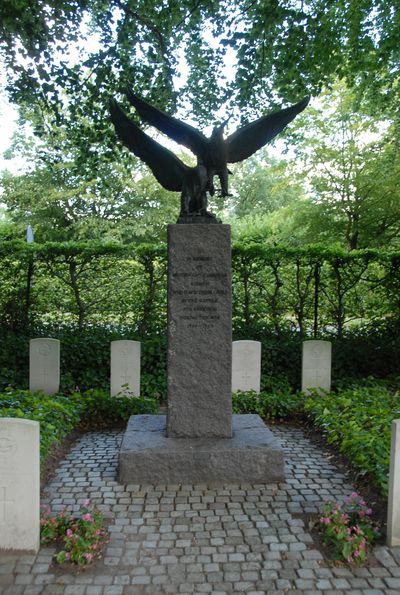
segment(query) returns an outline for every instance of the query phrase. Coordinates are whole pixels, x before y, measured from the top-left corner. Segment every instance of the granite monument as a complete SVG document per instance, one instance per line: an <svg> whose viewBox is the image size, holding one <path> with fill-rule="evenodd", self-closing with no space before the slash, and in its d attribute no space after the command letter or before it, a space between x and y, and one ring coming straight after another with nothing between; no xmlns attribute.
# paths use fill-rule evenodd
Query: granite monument
<svg viewBox="0 0 400 595"><path fill-rule="evenodd" d="M157 179L166 189L181 192L181 208L177 224L168 226L168 415L140 415L131 417L121 446L119 458L119 480L124 483L155 482L159 483L232 482L274 482L284 479L283 450L258 415L232 415L231 402L232 376L232 311L230 227L222 224L207 208L208 194L214 195L214 176L219 176L222 196L228 195L228 163L244 160L276 136L309 103L307 98L293 106L263 117L241 128L224 140L224 125L216 127L210 138L190 126L155 108L128 91L128 98L142 119L193 151L197 158L197 166L189 167L168 150L146 134L125 113L115 100L110 101L111 119L119 138L132 152L149 166Z"/></svg>

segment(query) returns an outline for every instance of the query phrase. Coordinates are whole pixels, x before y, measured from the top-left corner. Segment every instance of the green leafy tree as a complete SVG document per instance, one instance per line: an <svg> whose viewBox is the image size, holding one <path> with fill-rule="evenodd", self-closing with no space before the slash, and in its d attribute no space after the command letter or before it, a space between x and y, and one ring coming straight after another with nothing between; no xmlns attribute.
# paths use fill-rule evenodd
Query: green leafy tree
<svg viewBox="0 0 400 595"><path fill-rule="evenodd" d="M44 102L58 103L63 88L71 98L83 86L89 86L92 98L98 98L109 89L116 89L128 81L134 84L137 90L152 90L151 97L164 107L174 107L177 98L174 92L174 77L180 74L183 56L188 66L184 96L189 97L197 117L209 121L211 113L223 101L230 99L233 105L258 107L265 98L275 98L276 93L289 100L296 98L307 90L317 92L335 77L344 77L350 82L373 93L394 103L399 94L396 82L399 72L398 42L400 27L398 7L389 0L368 0L305 2L261 0L206 0L202 2L173 0L163 3L145 0L110 0L103 2L92 0L46 0L42 3L4 0L0 12L2 50L7 64L16 74L13 87L16 99L38 99L42 94ZM72 66L66 57L73 41L83 47L82 36L96 33L97 48L82 54L82 59ZM226 60L229 56L235 59L238 67L232 81L225 85ZM23 65L18 58L22 53L25 59Z"/></svg>
<svg viewBox="0 0 400 595"><path fill-rule="evenodd" d="M152 175L140 170L136 170L137 180L123 165L107 163L92 178L87 180L73 175L69 166L59 163L52 167L42 167L20 175L5 173L1 179L3 189L2 200L8 208L8 218L14 223L16 236L23 238L28 223L34 228L36 241L60 241L90 239L128 243L136 241L153 241L164 238L167 223L176 220L179 210L179 195L162 189ZM3 225L5 234L7 229Z"/></svg>
<svg viewBox="0 0 400 595"><path fill-rule="evenodd" d="M255 214L259 216L273 212L298 200L305 194L298 177L293 176L289 170L288 161L276 159L268 155L268 151L264 149L235 167L230 186L234 195L230 203L230 207L235 217L240 218Z"/></svg>
<svg viewBox="0 0 400 595"><path fill-rule="evenodd" d="M321 241L329 243L337 241L347 246L350 250L372 246L382 246L395 243L400 236L400 197L398 183L400 167L400 154L395 125L367 115L355 107L354 93L338 84L333 91L324 93L321 97L320 105L309 109L300 119L301 133L297 147L298 168L310 186L310 198L277 214L281 219L284 237L294 237L306 242Z"/></svg>

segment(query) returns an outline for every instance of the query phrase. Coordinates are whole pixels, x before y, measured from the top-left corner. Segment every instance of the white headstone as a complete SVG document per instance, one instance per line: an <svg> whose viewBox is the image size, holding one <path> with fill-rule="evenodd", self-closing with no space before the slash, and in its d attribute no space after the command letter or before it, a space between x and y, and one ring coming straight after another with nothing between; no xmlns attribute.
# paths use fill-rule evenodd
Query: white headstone
<svg viewBox="0 0 400 595"><path fill-rule="evenodd" d="M302 363L302 391L306 392L310 389L322 389L329 392L331 388L331 357L332 347L330 342L319 340L311 340L303 342Z"/></svg>
<svg viewBox="0 0 400 595"><path fill-rule="evenodd" d="M60 375L60 341L55 339L44 338L30 340L30 354L29 377L29 389L32 391L41 390L47 394L54 394L59 391Z"/></svg>
<svg viewBox="0 0 400 595"><path fill-rule="evenodd" d="M137 341L127 340L119 340L111 342L111 396L122 394L140 396L140 371L141 343Z"/></svg>
<svg viewBox="0 0 400 595"><path fill-rule="evenodd" d="M245 340L233 341L232 348L232 392L241 391L253 391L260 392L261 372L261 344L259 341Z"/></svg>
<svg viewBox="0 0 400 595"><path fill-rule="evenodd" d="M38 551L40 542L40 451L39 447L40 427L39 422L24 419L10 418L0 418L0 550L23 550Z"/></svg>
<svg viewBox="0 0 400 595"><path fill-rule="evenodd" d="M26 240L29 244L34 242L34 236L32 227L29 224L26 231Z"/></svg>
<svg viewBox="0 0 400 595"><path fill-rule="evenodd" d="M387 525L387 545L390 547L400 547L400 420L395 420L392 422L391 445L391 455L390 462L389 483L388 506Z"/></svg>

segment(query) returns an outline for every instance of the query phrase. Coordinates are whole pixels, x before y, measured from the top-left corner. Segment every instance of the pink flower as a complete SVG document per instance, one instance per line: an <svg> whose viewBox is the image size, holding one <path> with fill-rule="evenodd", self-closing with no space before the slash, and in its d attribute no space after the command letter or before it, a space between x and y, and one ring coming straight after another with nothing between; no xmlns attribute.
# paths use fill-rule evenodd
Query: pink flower
<svg viewBox="0 0 400 595"><path fill-rule="evenodd" d="M92 544L91 548L92 550L96 550L98 546L95 542L94 544Z"/></svg>
<svg viewBox="0 0 400 595"><path fill-rule="evenodd" d="M87 513L82 516L82 519L87 522L92 522L93 520L93 518L91 514L89 513Z"/></svg>
<svg viewBox="0 0 400 595"><path fill-rule="evenodd" d="M74 534L72 530L71 529L67 529L66 533L67 537L73 537Z"/></svg>
<svg viewBox="0 0 400 595"><path fill-rule="evenodd" d="M93 556L93 554L89 553L84 553L83 556L89 563L92 560Z"/></svg>
<svg viewBox="0 0 400 595"><path fill-rule="evenodd" d="M322 524L326 524L327 525L331 523L331 520L327 517L321 517L320 521Z"/></svg>

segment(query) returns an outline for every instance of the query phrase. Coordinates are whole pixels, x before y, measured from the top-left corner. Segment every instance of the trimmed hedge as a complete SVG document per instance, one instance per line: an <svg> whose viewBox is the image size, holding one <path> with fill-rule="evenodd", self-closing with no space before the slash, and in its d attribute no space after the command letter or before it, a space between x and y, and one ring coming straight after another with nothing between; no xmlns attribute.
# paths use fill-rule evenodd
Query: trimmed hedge
<svg viewBox="0 0 400 595"><path fill-rule="evenodd" d="M166 245L125 245L95 242L79 242L28 244L18 241L2 241L0 245L0 323L15 329L25 328L27 324L55 321L72 322L82 328L86 325L128 323L135 327L135 332L143 339L164 333L166 326ZM349 252L341 248L312 245L297 248L250 242L234 244L232 250L232 276L234 300L233 319L235 331L251 337L258 329L268 327L277 333L296 328L301 337L324 335L331 331L340 339L351 321L392 319L398 321L400 317L400 252L368 249Z"/></svg>
<svg viewBox="0 0 400 595"><path fill-rule="evenodd" d="M164 398L166 391L166 245L127 245L93 242L30 244L18 241L2 241L0 245L0 389L9 385L27 388L29 338L48 336L61 339L61 392L93 388L109 389L109 342L116 339L132 339L142 341L142 393L148 397ZM271 393L285 386L295 390L300 387L301 343L303 339L314 337L333 341L333 379L338 386L345 377L361 378L370 374L382 378L400 370L400 252L376 250L347 251L343 249L315 245L298 248L247 242L232 245L233 339L252 339L262 341L262 390Z"/></svg>

